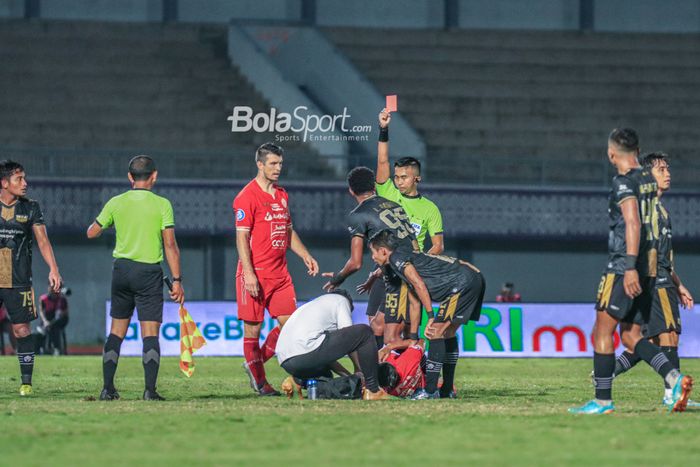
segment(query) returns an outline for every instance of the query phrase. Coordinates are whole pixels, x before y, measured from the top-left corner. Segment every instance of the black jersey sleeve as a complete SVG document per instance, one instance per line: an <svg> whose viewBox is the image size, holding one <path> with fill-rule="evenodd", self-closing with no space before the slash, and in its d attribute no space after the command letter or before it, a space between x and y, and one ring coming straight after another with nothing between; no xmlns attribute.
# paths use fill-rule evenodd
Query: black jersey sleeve
<svg viewBox="0 0 700 467"><path fill-rule="evenodd" d="M367 237L368 226L363 217L360 213L352 212L347 216L347 222L349 234L353 237L356 236Z"/></svg>
<svg viewBox="0 0 700 467"><path fill-rule="evenodd" d="M612 194L615 203L619 205L624 201L630 198L638 199L639 195L637 185L635 181L623 175L618 175L613 179Z"/></svg>
<svg viewBox="0 0 700 467"><path fill-rule="evenodd" d="M30 201L30 206L29 225L43 225L44 223L43 213L38 202L34 200Z"/></svg>
<svg viewBox="0 0 700 467"><path fill-rule="evenodd" d="M393 251L389 259L391 267L396 273L402 277L404 277L404 272L407 265L413 263L413 253L408 251L404 249L398 249Z"/></svg>

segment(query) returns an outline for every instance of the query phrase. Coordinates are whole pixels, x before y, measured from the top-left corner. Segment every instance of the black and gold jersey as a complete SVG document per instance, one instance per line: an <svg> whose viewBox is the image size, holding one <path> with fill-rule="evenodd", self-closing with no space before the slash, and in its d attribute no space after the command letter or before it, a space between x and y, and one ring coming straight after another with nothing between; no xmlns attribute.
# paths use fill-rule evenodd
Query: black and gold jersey
<svg viewBox="0 0 700 467"><path fill-rule="evenodd" d="M671 274L674 268L673 259L672 234L672 226L670 216L668 212L659 200L657 205L659 234L658 245L658 258L657 281L657 285L662 286L667 285L672 285Z"/></svg>
<svg viewBox="0 0 700 467"><path fill-rule="evenodd" d="M621 204L630 199L636 199L641 224L640 243L636 268L640 276L652 277L656 275L657 265L657 244L659 233L657 203L657 184L648 169L635 168L623 175L618 175L614 177L609 199L609 233L608 246L609 254L606 272L618 274L624 274L626 267L625 260L627 252L626 239L626 227L621 208Z"/></svg>
<svg viewBox="0 0 700 467"><path fill-rule="evenodd" d="M403 208L397 203L378 196L373 196L361 202L348 216L348 230L352 236L360 236L368 240L380 230L391 230L398 239L399 247L409 251L418 250L418 243L412 226Z"/></svg>
<svg viewBox="0 0 700 467"><path fill-rule="evenodd" d="M11 207L0 202L0 288L13 288L28 287L32 285L32 249L34 238L32 226L44 224L43 216L39 204L35 201L20 197Z"/></svg>
<svg viewBox="0 0 700 467"><path fill-rule="evenodd" d="M414 252L394 250L390 256L389 261L390 268L405 282L410 283L405 276L405 269L408 264L412 264L424 282L433 301L441 301L453 294L470 286L476 279L479 273L476 269L469 266L464 262L452 257L441 255L433 255L415 251Z"/></svg>

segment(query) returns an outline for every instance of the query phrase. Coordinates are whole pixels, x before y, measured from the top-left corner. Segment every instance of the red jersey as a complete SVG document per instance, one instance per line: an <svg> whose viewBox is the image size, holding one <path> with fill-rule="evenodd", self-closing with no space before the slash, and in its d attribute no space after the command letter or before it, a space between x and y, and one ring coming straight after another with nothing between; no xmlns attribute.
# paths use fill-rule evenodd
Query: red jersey
<svg viewBox="0 0 700 467"><path fill-rule="evenodd" d="M40 302L43 310L46 317L49 321L54 319L55 315L58 310L62 310L64 314L67 313L68 307L67 301L66 297L62 294L55 294L50 296L49 294L43 294L40 298Z"/></svg>
<svg viewBox="0 0 700 467"><path fill-rule="evenodd" d="M290 242L289 230L292 224L288 206L288 196L285 189L273 184L274 196L266 193L254 179L245 186L236 197L233 202L236 230L249 230L252 263L258 278L268 278L283 277L287 275L286 251ZM242 265L239 260L238 267L238 274L242 273Z"/></svg>
<svg viewBox="0 0 700 467"><path fill-rule="evenodd" d="M424 374L420 364L423 354L423 349L418 346L411 346L401 354L395 352L391 352L385 361L391 364L397 371L399 378L398 384L392 389L388 391L390 395L398 397L410 397L417 388L424 386Z"/></svg>

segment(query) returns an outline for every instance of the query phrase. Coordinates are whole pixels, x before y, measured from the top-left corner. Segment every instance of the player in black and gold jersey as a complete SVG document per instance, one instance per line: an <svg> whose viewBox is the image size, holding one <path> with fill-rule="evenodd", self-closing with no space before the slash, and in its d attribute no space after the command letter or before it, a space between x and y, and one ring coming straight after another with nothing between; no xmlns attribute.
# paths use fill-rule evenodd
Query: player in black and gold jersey
<svg viewBox="0 0 700 467"><path fill-rule="evenodd" d="M350 192L359 205L348 216L348 229L351 236L351 254L343 268L338 273L325 273L324 276L332 278L323 288L329 290L339 286L346 278L361 268L365 241L380 230L388 229L395 233L400 248L409 251L418 250L418 245L414 231L403 208L399 204L376 195L375 188L375 176L373 171L366 167L357 167L350 171L347 178ZM411 298L407 288L398 277L389 270L384 269L384 281L386 285L386 294L378 299L385 302L384 311L385 323L384 336L387 343L399 338L405 324L412 321L409 313L409 305ZM420 309L411 323L410 334L418 334ZM378 339L378 347L382 346Z"/></svg>
<svg viewBox="0 0 700 467"><path fill-rule="evenodd" d="M398 248L396 235L386 229L375 234L369 241L373 260L379 265L392 270L405 284L410 284L411 294L415 294L428 312L429 320L425 332L430 344L427 357L425 387L413 394L413 399L431 399L448 397L453 387L456 363L444 366L446 355L446 339L454 338L458 329L466 322L479 320L485 289L485 281L480 271L469 263L447 256L426 254L422 252ZM441 369L443 373L443 383L440 393L437 387ZM440 303L437 314L433 314L432 301Z"/></svg>
<svg viewBox="0 0 700 467"><path fill-rule="evenodd" d="M643 334L659 346L674 366L680 369L680 362L678 354L678 344L681 331L681 321L679 304L685 308L692 309L694 301L691 293L683 284L674 267L674 259L672 243L672 227L670 215L661 202L661 197L671 187L671 175L668 155L662 152L653 152L642 157L642 166L651 172L658 185L658 199L656 214L658 218L658 253L657 272L649 321L643 328ZM627 349L616 359L615 376L623 373L635 366L642 359L631 349ZM666 383L664 403L670 405L672 388ZM697 402L689 401L688 406L700 406Z"/></svg>
<svg viewBox="0 0 700 467"><path fill-rule="evenodd" d="M649 322L657 267L657 253L659 230L656 208L658 203L657 184L649 170L642 168L638 162L639 146L637 133L631 129L614 129L608 138L608 158L619 174L614 177L610 195L609 210L610 228L608 245L609 253L608 263L599 287L596 308L596 320L594 328L594 368L595 398L582 406L569 409L571 413L588 414L614 413L612 398L612 385L615 363L613 336L618 324L623 343L649 364L673 389L673 402L670 409L674 411L684 411L692 385L692 378L682 375L658 347L642 337L641 326Z"/></svg>
<svg viewBox="0 0 700 467"><path fill-rule="evenodd" d="M0 292L0 302L5 305L11 320L13 333L17 341L17 352L21 373L20 396L26 396L32 394L32 377L34 361L34 347L29 323L38 317L32 287L32 248L35 240L45 261L49 267L49 286L58 294L62 281L46 231L40 206L37 202L26 198L27 184L24 169L19 163L8 160L0 162Z"/></svg>

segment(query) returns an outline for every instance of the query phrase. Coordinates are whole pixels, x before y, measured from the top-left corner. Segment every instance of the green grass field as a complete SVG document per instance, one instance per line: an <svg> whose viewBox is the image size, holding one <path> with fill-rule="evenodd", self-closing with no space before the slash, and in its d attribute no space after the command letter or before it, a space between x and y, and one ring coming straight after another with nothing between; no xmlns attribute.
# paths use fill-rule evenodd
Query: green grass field
<svg viewBox="0 0 700 467"><path fill-rule="evenodd" d="M697 440L700 411L668 415L661 405L662 380L643 364L615 382L617 413L611 416L571 416L565 409L591 398L590 360L520 359L462 359L457 367L459 399L436 401L303 401L280 398L258 398L252 394L238 358L198 358L195 375L189 380L180 373L176 358L163 359L158 389L168 400L162 403L141 401L143 381L140 359L122 358L116 379L123 400L108 403L92 400L101 390L101 359L97 357L38 357L35 372L33 398L19 399L18 365L15 357L1 357L0 362L0 458L4 465L30 466L85 465L233 465L289 465L301 463L315 465L445 465L475 463L482 465L681 465L695 462L700 452ZM274 360L268 364L269 380L278 387L284 375ZM684 370L700 376L700 360L685 360Z"/></svg>

